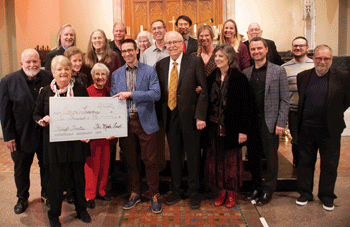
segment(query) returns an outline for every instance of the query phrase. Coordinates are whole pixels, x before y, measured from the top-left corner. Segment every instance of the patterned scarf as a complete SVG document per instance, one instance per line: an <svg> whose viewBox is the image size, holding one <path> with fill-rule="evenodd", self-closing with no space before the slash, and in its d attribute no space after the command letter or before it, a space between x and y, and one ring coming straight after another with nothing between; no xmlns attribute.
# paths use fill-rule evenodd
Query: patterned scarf
<svg viewBox="0 0 350 227"><path fill-rule="evenodd" d="M209 120L219 125L219 134L220 136L224 136L226 135L225 130L226 132L225 117L225 111L227 102L228 84L228 80L230 75L231 69L229 69L226 74L222 82L221 79L221 71L217 69L215 80L212 86L210 97L211 108L209 116Z"/></svg>
<svg viewBox="0 0 350 227"><path fill-rule="evenodd" d="M58 89L56 82L56 81L57 80L53 79L50 85L51 90L55 93L54 97L60 97L60 94L67 93L66 97L74 97L73 89L74 85L74 81L71 79L68 85L69 86L66 86L63 90L59 89L58 91L57 87Z"/></svg>

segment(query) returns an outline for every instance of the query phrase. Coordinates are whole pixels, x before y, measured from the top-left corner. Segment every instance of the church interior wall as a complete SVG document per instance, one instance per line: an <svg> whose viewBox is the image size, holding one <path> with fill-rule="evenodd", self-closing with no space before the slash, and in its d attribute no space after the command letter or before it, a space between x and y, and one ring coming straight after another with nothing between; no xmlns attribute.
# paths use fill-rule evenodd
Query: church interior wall
<svg viewBox="0 0 350 227"><path fill-rule="evenodd" d="M8 74L10 71L10 63L8 58L9 54L9 51L7 39L7 27L6 23L7 21L6 16L5 5L5 1L0 1L0 76Z"/></svg>
<svg viewBox="0 0 350 227"><path fill-rule="evenodd" d="M347 55L350 55L350 0L347 0L347 20L346 18L347 24L347 43L346 41L347 47Z"/></svg>
<svg viewBox="0 0 350 227"><path fill-rule="evenodd" d="M60 6L60 1L56 0L45 1L33 0L15 0L15 26L16 32L17 54L17 65L19 69L20 67L19 61L20 63L21 54L25 49L30 48L35 48L37 44L41 46L43 45L46 47L48 44L50 48L56 47L55 43L50 42L50 40L56 39L56 35L61 23L61 18L59 10Z"/></svg>
<svg viewBox="0 0 350 227"><path fill-rule="evenodd" d="M102 0L98 1L94 0L61 0L60 16L61 18L61 25L65 24L70 23L75 27L77 34L77 47L81 49L85 53L91 33L93 31L97 29L102 29L106 34L107 38L113 40L113 0ZM59 28L58 25L54 34L56 35Z"/></svg>
<svg viewBox="0 0 350 227"><path fill-rule="evenodd" d="M99 1L89 0L53 0L49 1L29 0L10 0L5 2L13 2L14 10L5 5L4 1L1 1L0 42L1 46L0 51L1 70L2 76L19 69L20 53L27 48L33 48L37 45L47 45L51 48L56 47L56 37L59 26L70 22L77 30L77 46L85 52L91 32L98 28L102 29L106 32L107 38L112 39L113 22L117 17L113 13L113 6L117 2L121 3L121 0L103 0ZM250 22L260 22L263 32L263 37L274 40L277 46L278 51L285 51L290 50L292 39L299 35L304 35L303 0L234 0L224 0L224 6L229 9L224 19L233 18L237 23L239 32L246 37L247 28ZM326 43L332 47L336 56L340 48L346 49L346 53L340 52L338 53L350 55L350 32L349 25L341 31L340 18L345 17L350 22L350 0L337 0L333 1L323 0L316 0L315 4L316 12L315 22L316 26L316 34L315 38L316 44ZM340 1L347 6L347 10L339 10ZM346 35L346 40L342 39Z"/></svg>
<svg viewBox="0 0 350 227"><path fill-rule="evenodd" d="M315 37L315 41L316 45L322 44L326 44L330 46L333 50L333 55L338 55L338 44L339 38L338 40L339 32L339 0L331 0L333 1L325 0L316 0L315 3L316 12L315 23L316 30Z"/></svg>
<svg viewBox="0 0 350 227"><path fill-rule="evenodd" d="M281 0L277 1L265 0L235 0L235 20L238 26L238 31L247 39L247 32L249 24L253 22L259 23L263 32L262 37L273 40L276 44L278 51L286 51L291 49L291 40L297 36L304 35L303 6L303 1L299 0Z"/></svg>

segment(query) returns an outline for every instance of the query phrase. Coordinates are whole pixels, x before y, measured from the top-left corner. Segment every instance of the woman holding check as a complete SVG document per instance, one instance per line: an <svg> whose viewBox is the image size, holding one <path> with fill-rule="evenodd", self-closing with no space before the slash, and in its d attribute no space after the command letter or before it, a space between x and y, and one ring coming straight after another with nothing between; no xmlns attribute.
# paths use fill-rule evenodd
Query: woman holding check
<svg viewBox="0 0 350 227"><path fill-rule="evenodd" d="M59 217L61 214L63 195L63 191L65 183L64 177L69 167L71 173L73 188L75 209L80 219L86 223L91 222L91 218L87 211L87 203L85 197L85 182L84 167L86 158L90 155L89 140L81 141L49 142L49 127L50 123L49 108L49 97L59 98L79 96L89 96L83 85L74 82L71 77L72 71L72 64L67 57L60 55L53 58L51 65L51 70L54 78L50 85L43 88L38 97L36 104L36 108L33 114L33 118L40 126L44 127L43 139L44 159L44 163L50 164L50 172L49 181L47 189L48 198L50 203L50 209L48 215L51 226L60 226Z"/></svg>

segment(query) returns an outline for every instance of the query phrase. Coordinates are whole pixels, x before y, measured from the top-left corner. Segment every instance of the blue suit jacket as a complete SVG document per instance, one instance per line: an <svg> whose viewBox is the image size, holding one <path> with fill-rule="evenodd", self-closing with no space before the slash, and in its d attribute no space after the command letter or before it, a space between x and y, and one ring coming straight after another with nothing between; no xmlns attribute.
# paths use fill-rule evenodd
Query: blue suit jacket
<svg viewBox="0 0 350 227"><path fill-rule="evenodd" d="M135 90L132 95L133 101L136 105L140 121L143 128L146 133L149 134L153 133L159 130L158 122L154 105L154 102L159 100L161 95L158 77L156 72L154 68L145 64L138 62L138 69L136 81L136 86ZM126 75L126 64L113 72L111 80L111 96L115 95L121 92L127 92ZM128 108L128 115L129 113L129 106Z"/></svg>
<svg viewBox="0 0 350 227"><path fill-rule="evenodd" d="M267 65L266 77L265 86L264 109L265 121L270 133L275 133L276 126L282 127L284 128L286 124L286 120L288 115L289 109L289 91L288 82L285 68L281 67L270 62L268 62ZM250 80L254 65L242 71L247 77L250 82Z"/></svg>

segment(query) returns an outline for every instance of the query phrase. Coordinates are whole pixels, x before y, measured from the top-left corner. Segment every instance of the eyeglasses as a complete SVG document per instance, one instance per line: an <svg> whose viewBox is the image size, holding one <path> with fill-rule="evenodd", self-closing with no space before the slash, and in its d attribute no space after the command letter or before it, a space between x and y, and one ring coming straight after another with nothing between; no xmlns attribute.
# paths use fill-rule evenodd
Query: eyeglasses
<svg viewBox="0 0 350 227"><path fill-rule="evenodd" d="M152 27L151 29L152 31L164 29L164 27L160 26L156 27Z"/></svg>
<svg viewBox="0 0 350 227"><path fill-rule="evenodd" d="M314 59L318 62L322 62L320 61L324 60L324 62L328 62L332 59L330 58L324 58L318 57Z"/></svg>
<svg viewBox="0 0 350 227"><path fill-rule="evenodd" d="M128 49L120 51L124 54L133 52L135 50L133 49Z"/></svg>
<svg viewBox="0 0 350 227"><path fill-rule="evenodd" d="M307 46L306 44L302 44L298 45L294 45L291 47L295 48L299 47L300 48Z"/></svg>
<svg viewBox="0 0 350 227"><path fill-rule="evenodd" d="M179 41L170 41L165 43L167 46L176 45L176 44L184 41L181 40L177 40Z"/></svg>

